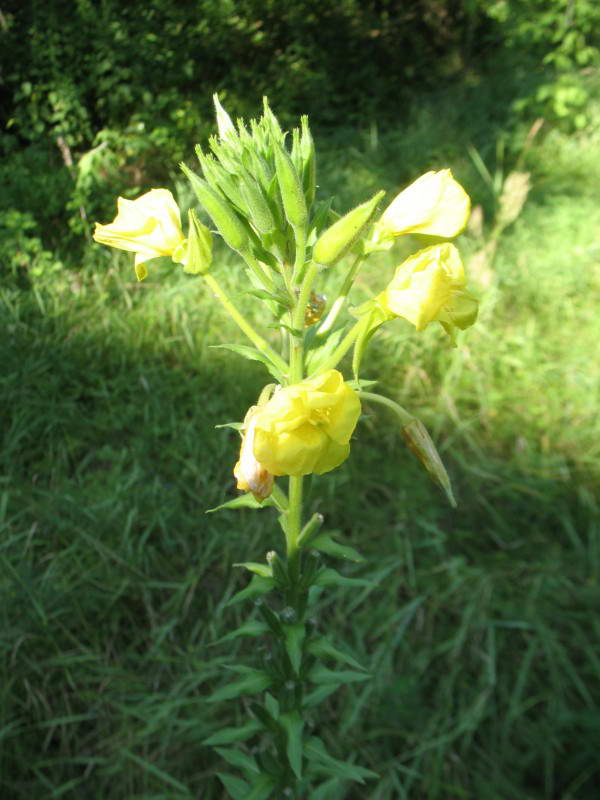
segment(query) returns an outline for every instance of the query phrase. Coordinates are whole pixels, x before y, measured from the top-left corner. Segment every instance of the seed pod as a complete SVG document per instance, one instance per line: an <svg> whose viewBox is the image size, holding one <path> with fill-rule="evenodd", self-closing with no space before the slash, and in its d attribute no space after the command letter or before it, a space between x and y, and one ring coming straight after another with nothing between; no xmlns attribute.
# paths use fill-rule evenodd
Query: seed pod
<svg viewBox="0 0 600 800"><path fill-rule="evenodd" d="M275 221L266 199L260 188L250 174L243 176L240 187L245 206L248 210L248 218L261 234L269 233L275 229Z"/></svg>
<svg viewBox="0 0 600 800"><path fill-rule="evenodd" d="M350 211L323 232L315 244L313 250L313 258L315 262L326 266L330 266L340 259L348 252L375 214L379 202L385 192L380 190L373 198Z"/></svg>
<svg viewBox="0 0 600 800"><path fill-rule="evenodd" d="M288 221L293 228L302 229L306 227L308 216L305 198L300 179L289 155L278 143L274 142L273 145L277 178L282 198L285 214Z"/></svg>
<svg viewBox="0 0 600 800"><path fill-rule="evenodd" d="M421 421L415 418L405 426L402 432L406 443L410 450L421 462L431 477L444 491L451 505L455 508L457 504L453 494L449 476L434 444L427 430Z"/></svg>
<svg viewBox="0 0 600 800"><path fill-rule="evenodd" d="M190 181L193 189L199 201L210 216L224 240L231 249L242 252L249 250L249 237L245 226L226 201L217 194L211 187L184 164L181 164L181 168Z"/></svg>

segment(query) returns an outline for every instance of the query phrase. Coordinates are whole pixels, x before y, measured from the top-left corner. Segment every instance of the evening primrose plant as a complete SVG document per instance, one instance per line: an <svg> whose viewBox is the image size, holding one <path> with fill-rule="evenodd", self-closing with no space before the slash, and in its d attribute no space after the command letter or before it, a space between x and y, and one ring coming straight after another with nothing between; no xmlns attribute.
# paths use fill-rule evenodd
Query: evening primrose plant
<svg viewBox="0 0 600 800"><path fill-rule="evenodd" d="M134 252L137 280L145 279L151 259L166 256L203 281L249 341L225 346L237 355L263 363L271 377L240 423L226 423L241 435L240 453L232 471L241 494L216 509L271 508L280 523L283 547L269 542L265 560L238 564L252 574L251 582L229 602L254 601L247 619L225 638L264 637L269 643L260 665L231 665L231 678L207 699L214 703L244 698L245 724L217 731L205 743L216 748L225 765L219 776L231 798L330 797L344 781L364 782L376 774L352 762L336 759L306 720L315 718L315 707L344 683L368 680L366 669L314 622L313 609L320 593L334 586L363 586L368 582L342 575L322 558L361 561L360 553L323 527L323 512L306 519L303 503L305 477L332 472L348 458L363 402L383 404L398 417L406 443L454 504L449 478L433 443L422 423L410 412L372 389L375 381L361 379L361 364L366 348L379 327L401 317L420 331L437 320L443 337L474 324L478 302L468 293L463 265L452 240L467 225L470 200L449 170L427 173L403 191L380 213L383 190L341 216L332 211L332 201L316 200L316 150L306 116L290 134L283 131L265 99L262 118L234 124L215 96L218 135L211 137L208 151L197 147L198 170L181 165L212 231L190 210L185 235L175 198L165 189L154 189L134 200L119 199L117 219L107 225L97 225L94 237L99 243ZM349 307L349 293L360 269L372 253L391 248L398 237L412 233L431 243L404 261L359 308ZM248 292L264 307L265 330L259 330L242 313L220 283L212 257L212 235L220 236L244 264ZM325 273L334 271L339 289L328 299L319 290ZM345 378L340 364L351 351L353 376Z"/></svg>

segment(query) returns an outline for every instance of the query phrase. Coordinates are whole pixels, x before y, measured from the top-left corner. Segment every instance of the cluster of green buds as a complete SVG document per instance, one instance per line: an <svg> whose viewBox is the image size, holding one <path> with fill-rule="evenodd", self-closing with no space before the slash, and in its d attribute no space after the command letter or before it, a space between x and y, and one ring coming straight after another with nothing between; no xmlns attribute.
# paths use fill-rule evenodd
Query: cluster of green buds
<svg viewBox="0 0 600 800"><path fill-rule="evenodd" d="M302 116L300 127L292 129L290 147L286 147L286 137L265 98L263 117L250 123L249 130L241 119L235 126L215 95L218 134L209 140L210 152L205 153L199 146L196 150L202 171L202 177L182 165L198 199L227 245L240 254L248 269L249 279L279 318L293 307L310 263L322 268L334 265L348 253L373 219L384 192L378 192L373 198L331 224L330 202L315 203L316 183L316 166L315 149L307 118ZM311 291L307 298L304 321L314 325L324 311L324 298Z"/></svg>
<svg viewBox="0 0 600 800"><path fill-rule="evenodd" d="M202 178L182 164L198 199L228 246L239 253L249 267L252 282L266 291L275 288L271 271L280 272L289 289L291 278L284 269L296 259L296 243L304 240L316 191L315 151L306 116L301 119L301 128L293 129L291 152L285 148L285 135L265 99L263 117L258 121L252 120L249 131L241 120L236 127L215 96L219 134L209 140L210 152L206 153L198 146L196 150L202 170Z"/></svg>

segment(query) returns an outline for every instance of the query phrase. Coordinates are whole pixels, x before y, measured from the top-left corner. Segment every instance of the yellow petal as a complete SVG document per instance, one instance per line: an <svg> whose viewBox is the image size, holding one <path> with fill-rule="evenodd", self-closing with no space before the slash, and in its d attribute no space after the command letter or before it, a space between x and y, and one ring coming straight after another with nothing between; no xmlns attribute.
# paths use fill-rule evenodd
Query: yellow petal
<svg viewBox="0 0 600 800"><path fill-rule="evenodd" d="M185 241L182 232L179 210L171 192L165 189L153 189L133 201L118 197L118 212L114 221L106 225L96 224L94 239L98 242L116 248L136 253L135 267L139 280L148 274L143 265L148 260L161 256L172 256Z"/></svg>
<svg viewBox="0 0 600 800"><path fill-rule="evenodd" d="M326 428L327 435L337 443L341 445L347 445L359 419L361 411L361 407L360 400L357 393L344 383L342 388L338 395L338 402L331 412L329 422Z"/></svg>
<svg viewBox="0 0 600 800"><path fill-rule="evenodd" d="M451 307L453 297L462 290L465 284L464 268L457 249L450 242L423 249L408 259L398 268L394 277L386 289L378 298L378 304L387 312L406 319L414 325L417 330L422 330L430 323Z"/></svg>
<svg viewBox="0 0 600 800"><path fill-rule="evenodd" d="M450 169L437 172L431 171L422 176L398 195L384 212L381 219L381 226L395 236L411 233L447 238L453 238L463 230L467 223L470 211L470 199L460 184L453 178Z"/></svg>
<svg viewBox="0 0 600 800"><path fill-rule="evenodd" d="M336 468L348 457L350 450L350 444L340 444L332 440L328 444L326 448L323 448L318 458L315 463L312 471L317 474L323 474Z"/></svg>
<svg viewBox="0 0 600 800"><path fill-rule="evenodd" d="M329 370L323 374L280 389L262 406L257 409L255 420L254 456L267 470L275 475L304 475L316 472L320 474L336 467L346 458L349 452L349 441L360 414L360 403L357 393L345 383L341 374L335 370Z"/></svg>

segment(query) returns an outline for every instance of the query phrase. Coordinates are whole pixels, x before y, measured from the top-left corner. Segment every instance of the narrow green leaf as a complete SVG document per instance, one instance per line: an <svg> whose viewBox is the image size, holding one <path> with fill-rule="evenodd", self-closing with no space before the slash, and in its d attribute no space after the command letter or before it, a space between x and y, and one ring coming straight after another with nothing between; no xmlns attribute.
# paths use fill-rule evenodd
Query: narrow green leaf
<svg viewBox="0 0 600 800"><path fill-rule="evenodd" d="M329 755L322 741L316 737L313 737L306 742L304 750L307 758L321 765L324 771L343 779L363 783L365 779L378 777L377 773L349 762L341 761Z"/></svg>
<svg viewBox="0 0 600 800"><path fill-rule="evenodd" d="M269 358L259 350L253 347L247 345L229 344L221 344L219 345L211 345L209 347L229 350L249 360L258 361L262 363L273 377L280 383L284 380L281 373Z"/></svg>
<svg viewBox="0 0 600 800"><path fill-rule="evenodd" d="M303 741L302 736L304 723L298 711L292 711L281 715L279 721L286 733L286 751L290 765L298 779L302 780L302 769Z"/></svg>
<svg viewBox="0 0 600 800"><path fill-rule="evenodd" d="M266 602L256 600L256 606L259 612L262 616L269 629L279 638L282 633L282 626L279 618Z"/></svg>
<svg viewBox="0 0 600 800"><path fill-rule="evenodd" d="M331 556L348 560L358 563L364 562L365 560L357 550L351 546L342 544L334 540L331 533L324 532L319 534L310 542L310 546L315 549L325 553Z"/></svg>
<svg viewBox="0 0 600 800"><path fill-rule="evenodd" d="M244 426L242 422L229 422L231 423L226 423L215 425L215 429L231 428L237 431L242 431Z"/></svg>
<svg viewBox="0 0 600 800"><path fill-rule="evenodd" d="M270 301L275 303L282 307L287 309L291 308L291 302L289 297L282 293L272 293L259 289L246 291L246 293L260 299Z"/></svg>
<svg viewBox="0 0 600 800"><path fill-rule="evenodd" d="M334 586L360 588L369 587L372 585L372 581L344 576L339 573L335 570L330 568L326 568L319 573L314 581L315 586L330 587Z"/></svg>
<svg viewBox="0 0 600 800"><path fill-rule="evenodd" d="M255 562L239 562L232 565L235 567L241 567L260 576L268 578L272 577L272 568L268 565Z"/></svg>
<svg viewBox="0 0 600 800"><path fill-rule="evenodd" d="M267 800L272 794L277 785L277 781L273 776L264 774L253 780L251 791L245 798L245 800Z"/></svg>
<svg viewBox="0 0 600 800"><path fill-rule="evenodd" d="M336 648L326 638L319 638L310 642L307 648L308 652L320 658L330 658L340 663L344 663L354 667L359 670L366 671L365 669L358 661L348 654Z"/></svg>
<svg viewBox="0 0 600 800"><path fill-rule="evenodd" d="M216 641L212 642L210 646L216 646L240 637L248 636L249 637L257 637L268 632L268 628L264 623L259 620L248 620L234 630L230 632Z"/></svg>
<svg viewBox="0 0 600 800"><path fill-rule="evenodd" d="M347 385L354 389L358 391L370 388L376 385L380 381L376 380L361 379L360 381L354 379L346 381Z"/></svg>
<svg viewBox="0 0 600 800"><path fill-rule="evenodd" d="M203 740L202 744L209 746L226 745L244 741L250 738L257 733L264 729L258 721L252 720L242 726L225 728Z"/></svg>
<svg viewBox="0 0 600 800"><path fill-rule="evenodd" d="M248 800L248 798L250 787L245 781L237 777L221 773L216 774L233 800Z"/></svg>
<svg viewBox="0 0 600 800"><path fill-rule="evenodd" d="M274 696L267 692L265 695L265 707L273 718L276 721L279 717L280 710L278 702Z"/></svg>
<svg viewBox="0 0 600 800"><path fill-rule="evenodd" d="M216 752L229 764L247 773L251 774L246 776L250 778L252 773L260 774L260 769L254 758L253 758L237 748L219 747L215 747Z"/></svg>
<svg viewBox="0 0 600 800"><path fill-rule="evenodd" d="M311 800L330 800L332 797L337 796L336 792L338 792L341 787L339 779L334 777L322 784L315 790L311 792Z"/></svg>
<svg viewBox="0 0 600 800"><path fill-rule="evenodd" d="M244 675L250 675L255 673L255 668L252 666L241 664L223 664L222 669L231 671L237 674Z"/></svg>
<svg viewBox="0 0 600 800"><path fill-rule="evenodd" d="M306 631L304 624L299 623L291 625L284 625L285 644L287 652L296 675L299 673L302 661L302 647Z"/></svg>
<svg viewBox="0 0 600 800"><path fill-rule="evenodd" d="M206 513L212 513L224 509L232 509L245 508L260 509L273 506L274 502L268 496L262 503L258 502L250 492L240 495L239 495L239 496L216 507L206 510Z"/></svg>
<svg viewBox="0 0 600 800"><path fill-rule="evenodd" d="M338 684L332 683L328 684L322 684L304 696L303 706L308 708L320 705L328 696L332 694L340 688Z"/></svg>
<svg viewBox="0 0 600 800"><path fill-rule="evenodd" d="M249 703L248 706L250 710L257 718L265 730L269 731L273 734L278 735L281 733L277 720L268 710L257 703ZM271 696L267 692L267 697Z"/></svg>
<svg viewBox="0 0 600 800"><path fill-rule="evenodd" d="M233 605L248 599L252 599L258 597L267 593L273 589L275 585L274 579L270 578L266 578L258 575L254 575L247 587L238 592L228 601L227 606Z"/></svg>
<svg viewBox="0 0 600 800"><path fill-rule="evenodd" d="M144 770L160 780L188 796L190 796L190 792L186 786L174 778L169 774L159 768L154 764L144 759L125 748L121 753L134 762Z"/></svg>
<svg viewBox="0 0 600 800"><path fill-rule="evenodd" d="M363 671L345 670L334 671L327 668L321 664L316 664L310 671L308 676L310 681L317 684L328 684L333 683L339 685L355 682L361 682L371 678L370 674Z"/></svg>
<svg viewBox="0 0 600 800"><path fill-rule="evenodd" d="M328 335L324 342L313 333L312 340L312 346L307 352L305 357L307 374L311 374L317 371L322 363L324 363L332 354L346 332L346 328L342 327ZM311 330L316 332L319 326L315 325Z"/></svg>
<svg viewBox="0 0 600 800"><path fill-rule="evenodd" d="M271 686L273 682L272 678L266 673L260 670L256 670L251 673L218 689L206 698L206 702L214 703L235 698L244 695L252 695L263 691Z"/></svg>
<svg viewBox="0 0 600 800"><path fill-rule="evenodd" d="M375 301L372 301L373 305L363 318L359 334L354 345L352 364L353 375L356 382L360 387L360 379L359 375L361 363L368 344L370 340L380 326L388 319L382 309L375 305Z"/></svg>
<svg viewBox="0 0 600 800"><path fill-rule="evenodd" d="M268 326L267 327L277 330L284 330L293 336L298 339L303 338L304 333L302 329L297 329L290 326L280 321Z"/></svg>

